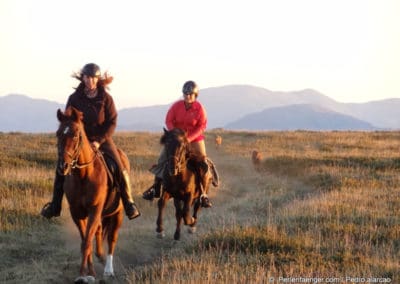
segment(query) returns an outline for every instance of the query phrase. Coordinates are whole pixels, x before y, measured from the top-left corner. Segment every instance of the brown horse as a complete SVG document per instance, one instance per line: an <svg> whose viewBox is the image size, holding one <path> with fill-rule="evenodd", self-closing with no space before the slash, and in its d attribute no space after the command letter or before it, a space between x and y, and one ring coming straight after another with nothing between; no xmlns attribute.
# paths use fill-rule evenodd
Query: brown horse
<svg viewBox="0 0 400 284"><path fill-rule="evenodd" d="M92 250L94 236L96 241L96 256L105 264L104 273L106 277L114 275L112 259L118 236L118 231L122 223L123 217L122 204L118 191L109 188L107 171L100 152L92 147L85 133L82 121L82 113L75 109L70 107L63 113L59 108L57 115L60 124L57 131L58 147L58 162L57 171L65 177L63 188L69 204L71 216L79 231L81 239L81 252L82 256L79 276L74 283L86 283L95 280L95 271L93 263ZM102 243L104 238L108 240L108 254L105 259ZM129 162L126 156L120 150L121 158L125 166L129 171Z"/></svg>
<svg viewBox="0 0 400 284"><path fill-rule="evenodd" d="M200 200L201 190L200 185L206 193L209 188L212 178L210 171L200 172L205 169L197 168L196 157L191 157L188 148L188 141L185 132L178 128L168 131L165 129L160 143L164 145L167 156L167 160L163 178L163 192L158 202L157 232L159 237L164 237L163 219L163 211L167 202L170 198L174 199L176 222L176 230L174 236L175 241L180 239L180 228L183 219L185 225L191 226L189 232L194 232L197 220L197 215L201 207ZM207 178L199 180L196 173L201 175L205 174ZM193 216L190 215L190 209L193 205Z"/></svg>

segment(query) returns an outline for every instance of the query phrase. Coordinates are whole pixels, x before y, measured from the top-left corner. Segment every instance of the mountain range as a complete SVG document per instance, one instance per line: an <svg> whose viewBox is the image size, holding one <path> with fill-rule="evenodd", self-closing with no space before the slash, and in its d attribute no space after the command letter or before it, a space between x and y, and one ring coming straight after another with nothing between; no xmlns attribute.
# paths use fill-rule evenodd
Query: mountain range
<svg viewBox="0 0 400 284"><path fill-rule="evenodd" d="M389 99L360 103L340 103L312 89L288 92L271 91L266 89L248 85L229 85L225 86L202 89L199 95L199 100L207 110L208 118L208 129L217 128L236 130L321 130L367 130L400 129L400 116L398 112L400 105L400 99ZM11 94L0 98L0 132L54 132L57 127L56 110L59 108L63 109L65 105L42 99L34 99L24 95ZM161 131L164 124L165 115L170 105L155 105L155 106L123 108L118 111L118 131Z"/></svg>

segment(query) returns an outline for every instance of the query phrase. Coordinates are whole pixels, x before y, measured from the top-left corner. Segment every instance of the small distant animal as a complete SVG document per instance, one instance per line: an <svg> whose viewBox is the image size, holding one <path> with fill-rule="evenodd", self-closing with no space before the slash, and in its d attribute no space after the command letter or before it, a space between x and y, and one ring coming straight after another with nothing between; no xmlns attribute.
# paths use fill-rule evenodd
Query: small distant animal
<svg viewBox="0 0 400 284"><path fill-rule="evenodd" d="M219 135L218 134L215 138L215 145L217 149L221 146L222 142L222 137Z"/></svg>
<svg viewBox="0 0 400 284"><path fill-rule="evenodd" d="M255 168L258 169L259 169L260 165L261 165L262 155L259 151L255 150L253 150L252 153L252 162Z"/></svg>

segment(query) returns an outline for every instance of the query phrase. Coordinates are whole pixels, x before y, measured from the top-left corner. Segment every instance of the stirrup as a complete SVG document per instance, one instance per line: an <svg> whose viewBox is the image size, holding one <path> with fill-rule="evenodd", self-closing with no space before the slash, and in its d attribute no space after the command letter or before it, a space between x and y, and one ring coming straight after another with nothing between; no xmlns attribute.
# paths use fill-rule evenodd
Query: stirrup
<svg viewBox="0 0 400 284"><path fill-rule="evenodd" d="M129 219L131 220L136 218L140 216L141 214L137 208L135 204L131 202L126 205L125 211L128 218Z"/></svg>
<svg viewBox="0 0 400 284"><path fill-rule="evenodd" d="M146 200L152 201L155 197L155 190L153 186L151 187L142 194L142 198Z"/></svg>

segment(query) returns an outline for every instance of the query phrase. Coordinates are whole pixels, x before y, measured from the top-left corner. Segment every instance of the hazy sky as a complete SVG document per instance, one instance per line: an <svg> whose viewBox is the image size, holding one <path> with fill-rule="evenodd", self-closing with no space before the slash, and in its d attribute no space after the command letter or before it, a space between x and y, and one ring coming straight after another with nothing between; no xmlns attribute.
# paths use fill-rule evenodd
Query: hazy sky
<svg viewBox="0 0 400 284"><path fill-rule="evenodd" d="M201 89L231 84L249 84L276 91L289 91L312 88L340 102L363 102L392 97L400 98L400 1L396 0L248 0L244 1L206 0L148 0L144 1L116 0L111 1L97 0L0 0L0 96L17 93L64 103L78 82L70 77L73 71L78 71L85 63L92 62L99 64L103 71L108 70L115 78L110 91L119 109L127 107L169 103L179 98L182 84L189 79L197 81Z"/></svg>

